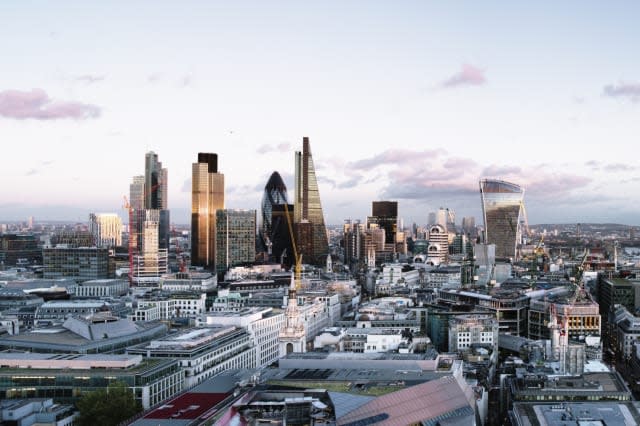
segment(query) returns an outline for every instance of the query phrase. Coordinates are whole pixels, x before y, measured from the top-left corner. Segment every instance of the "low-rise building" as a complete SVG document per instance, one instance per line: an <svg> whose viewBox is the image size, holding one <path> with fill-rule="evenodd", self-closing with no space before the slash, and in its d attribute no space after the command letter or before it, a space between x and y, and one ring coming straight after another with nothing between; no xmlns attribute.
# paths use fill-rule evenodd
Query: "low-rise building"
<svg viewBox="0 0 640 426"><path fill-rule="evenodd" d="M249 333L245 330L231 326L221 326L192 329L127 349L127 354L144 356L150 358L170 358L177 359L184 371L185 381L185 386L189 388L218 373L230 369L250 369L256 367L256 348Z"/></svg>
<svg viewBox="0 0 640 426"><path fill-rule="evenodd" d="M7 425L32 426L72 426L76 413L75 408L71 405L63 405L54 403L53 399L49 398L31 398L27 399L12 399L0 401L0 424Z"/></svg>
<svg viewBox="0 0 640 426"><path fill-rule="evenodd" d="M279 355L279 334L285 320L284 314L282 310L275 310L271 308L246 308L239 311L215 312L208 312L200 318L198 323L209 327L222 326L231 326L243 328L250 334L257 349L255 367L260 368L269 365L278 359Z"/></svg>
<svg viewBox="0 0 640 426"><path fill-rule="evenodd" d="M86 392L106 388L111 382L120 381L125 383L133 392L136 399L147 409L183 390L184 386L184 373L176 360L164 359L143 359L138 355L90 355L15 353L0 353L0 356L0 396L0 400L20 398L53 398L57 401L70 404L75 402Z"/></svg>
<svg viewBox="0 0 640 426"><path fill-rule="evenodd" d="M492 348L493 352L498 350L498 322L495 317L488 315L462 315L451 318L449 322L449 352L458 352L467 350L475 345L485 345Z"/></svg>
<svg viewBox="0 0 640 426"><path fill-rule="evenodd" d="M90 280L79 283L76 288L75 293L76 297L98 298L103 297L114 298L122 296L127 294L129 290L129 284L128 280L118 279L101 279L99 280Z"/></svg>
<svg viewBox="0 0 640 426"><path fill-rule="evenodd" d="M41 304L36 312L35 317L36 322L43 322L62 321L71 316L90 316L99 312L107 311L118 317L125 317L129 310L123 301L116 300L54 300Z"/></svg>
<svg viewBox="0 0 640 426"><path fill-rule="evenodd" d="M161 276L159 284L160 288L165 291L178 292L206 292L214 290L217 288L217 275L206 272L182 272L174 274L166 274Z"/></svg>
<svg viewBox="0 0 640 426"><path fill-rule="evenodd" d="M55 278L72 277L76 278L80 281L109 278L109 251L107 248L89 247L72 247L61 245L57 247L53 248L43 248L43 254L44 278Z"/></svg>
<svg viewBox="0 0 640 426"><path fill-rule="evenodd" d="M66 353L83 354L114 353L123 352L126 347L148 341L166 334L167 326L159 322L139 323L134 323L130 320L117 318L107 315L98 315L87 317L70 317L60 326L55 326L37 329L11 336L0 336L0 349L17 350L45 353Z"/></svg>

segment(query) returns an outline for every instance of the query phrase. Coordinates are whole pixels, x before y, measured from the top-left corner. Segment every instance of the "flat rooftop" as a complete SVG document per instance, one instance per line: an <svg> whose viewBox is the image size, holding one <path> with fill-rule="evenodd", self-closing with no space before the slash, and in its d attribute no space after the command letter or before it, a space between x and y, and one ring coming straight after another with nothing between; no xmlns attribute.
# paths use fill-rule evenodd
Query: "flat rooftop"
<svg viewBox="0 0 640 426"><path fill-rule="evenodd" d="M634 426L640 424L640 413L636 402L615 402L603 401L601 402L573 402L557 404L544 404L515 402L513 410L513 418L517 420L516 425L544 426L551 425L612 426Z"/></svg>

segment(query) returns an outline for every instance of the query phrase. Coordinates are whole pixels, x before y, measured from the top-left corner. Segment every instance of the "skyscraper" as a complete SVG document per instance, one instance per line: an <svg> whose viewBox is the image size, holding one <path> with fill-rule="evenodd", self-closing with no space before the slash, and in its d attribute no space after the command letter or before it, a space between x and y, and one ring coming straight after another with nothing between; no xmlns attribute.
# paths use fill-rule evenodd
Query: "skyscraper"
<svg viewBox="0 0 640 426"><path fill-rule="evenodd" d="M295 261L295 256L293 252L292 239L292 234L289 228L289 224L292 224L292 229L296 229L293 225L293 218L294 206L290 204L274 204L272 212L271 222L272 256L275 261L280 263L285 267L290 267Z"/></svg>
<svg viewBox="0 0 640 426"><path fill-rule="evenodd" d="M168 257L170 216L167 207L168 198L167 193L168 173L166 168L162 168L162 163L158 161L158 155L151 151L145 155L145 176L134 176L130 187L129 247L130 265L130 277L132 284L157 284L161 275L168 272Z"/></svg>
<svg viewBox="0 0 640 426"><path fill-rule="evenodd" d="M264 250L271 253L270 247L273 245L273 218L272 220L274 205L280 205L287 204L287 189L279 173L275 170L270 177L265 187L261 205L262 209L261 212L260 233L260 242ZM284 223L285 227L288 225Z"/></svg>
<svg viewBox="0 0 640 426"><path fill-rule="evenodd" d="M294 219L297 226L305 236L304 240L310 235L310 241L302 241L301 235L297 234L299 254L303 255L306 262L318 265L324 265L328 251L328 240L313 161L308 137L303 137L303 150L295 152L295 185L294 208Z"/></svg>
<svg viewBox="0 0 640 426"><path fill-rule="evenodd" d="M159 210L159 232L158 239L160 249L169 249L170 229L170 219L168 207L168 172L166 168L162 168L162 164L158 159L158 155L151 150L145 156L144 206L145 209Z"/></svg>
<svg viewBox="0 0 640 426"><path fill-rule="evenodd" d="M372 215L366 219L370 228L371 224L375 224L380 228L385 230L385 240L387 244L395 244L396 239L398 216L398 203L395 201L372 201Z"/></svg>
<svg viewBox="0 0 640 426"><path fill-rule="evenodd" d="M243 210L217 209L216 214L216 266L217 272L223 272L234 266L244 264L255 262L256 210Z"/></svg>
<svg viewBox="0 0 640 426"><path fill-rule="evenodd" d="M524 194L524 189L513 183L499 180L483 179L480 183L480 187L484 224L484 238L486 244L495 244L495 258L500 259L516 259L516 245L518 240L520 219Z"/></svg>
<svg viewBox="0 0 640 426"><path fill-rule="evenodd" d="M215 269L216 253L216 210L224 208L224 174L218 173L217 154L211 153L198 153L198 162L192 164L192 208L191 231L191 264L213 270Z"/></svg>

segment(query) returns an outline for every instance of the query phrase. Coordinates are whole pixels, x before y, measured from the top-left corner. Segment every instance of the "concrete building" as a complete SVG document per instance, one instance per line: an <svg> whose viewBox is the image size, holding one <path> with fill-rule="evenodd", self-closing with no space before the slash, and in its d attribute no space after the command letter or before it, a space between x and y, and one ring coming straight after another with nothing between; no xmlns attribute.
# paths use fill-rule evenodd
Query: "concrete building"
<svg viewBox="0 0 640 426"><path fill-rule="evenodd" d="M43 278L54 279L68 277L72 277L76 278L80 281L103 279L109 278L109 252L107 248L87 247L72 248L65 246L59 246L54 248L47 248L43 249L43 265L44 269L43 274Z"/></svg>
<svg viewBox="0 0 640 426"><path fill-rule="evenodd" d="M0 235L0 264L7 266L14 266L20 263L39 264L42 262L42 250L38 245L38 241L35 235L28 233L8 233Z"/></svg>
<svg viewBox="0 0 640 426"><path fill-rule="evenodd" d="M467 350L476 345L482 345L491 347L493 351L498 351L498 322L495 317L488 315L462 315L453 317L449 322L449 352L459 352Z"/></svg>
<svg viewBox="0 0 640 426"><path fill-rule="evenodd" d="M562 328L562 332L566 334L568 342L579 342L587 345L589 359L602 359L601 334L601 317L598 304L588 297L584 291L576 288L568 291L568 293L552 295L542 298L531 299L528 315L528 335L531 340L545 340L552 339L552 330L550 326L554 316L557 325Z"/></svg>
<svg viewBox="0 0 640 426"><path fill-rule="evenodd" d="M208 272L191 272L182 272L174 274L168 274L161 276L159 284L161 290L172 292L189 292L193 291L198 292L207 292L215 290L217 287L217 276Z"/></svg>
<svg viewBox="0 0 640 426"><path fill-rule="evenodd" d="M106 388L112 381L120 381L126 383L145 410L184 390L184 373L176 360L160 359L150 359L144 360L138 355L73 355L56 353L48 354L18 353L0 353L0 364L6 367L0 369L0 400L20 398L53 398L57 401L68 404L75 403L83 393Z"/></svg>
<svg viewBox="0 0 640 426"><path fill-rule="evenodd" d="M103 300L54 300L43 303L37 310L35 316L35 321L62 321L72 316L90 316L100 312L106 311L110 312L117 317L124 317L127 312L127 308L122 301L114 300L109 301Z"/></svg>
<svg viewBox="0 0 640 426"><path fill-rule="evenodd" d="M279 358L279 334L285 320L284 313L280 310L275 310L271 308L247 308L233 312L229 311L225 312L209 312L202 316L199 323L208 327L219 326L231 326L243 328L248 332L256 346L256 368L261 368L269 365Z"/></svg>
<svg viewBox="0 0 640 426"><path fill-rule="evenodd" d="M616 353L623 359L628 360L634 355L636 344L640 343L640 318L632 314L622 305L618 305L613 312L611 324L613 329L611 335L611 339L612 345Z"/></svg>
<svg viewBox="0 0 640 426"><path fill-rule="evenodd" d="M206 312L206 293L192 292L176 293L153 295L138 299L137 304L137 308L134 312L133 317L138 318L138 310L145 309L150 306L156 306L159 310L160 319L165 320L170 320L176 318L194 318Z"/></svg>
<svg viewBox="0 0 640 426"><path fill-rule="evenodd" d="M67 405L55 404L52 398L30 398L28 399L12 399L0 401L0 424L7 425L30 426L72 426L76 415L76 409L71 405Z"/></svg>
<svg viewBox="0 0 640 426"><path fill-rule="evenodd" d="M112 213L91 213L89 219L89 230L93 236L94 244L98 247L114 248L122 245L122 221L118 214Z"/></svg>
<svg viewBox="0 0 640 426"><path fill-rule="evenodd" d="M75 297L98 298L103 297L112 298L116 298L127 294L129 290L129 283L127 280L115 279L104 279L100 280L89 280L78 284L75 290Z"/></svg>
<svg viewBox="0 0 640 426"><path fill-rule="evenodd" d="M559 404L549 403L529 403L521 402L515 403L510 413L511 424L515 426L525 426L537 424L544 425L564 425L568 424L587 425L619 425L630 426L640 424L640 413L637 406L632 402L601 401L595 402L571 402Z"/></svg>
<svg viewBox="0 0 640 426"><path fill-rule="evenodd" d="M191 329L127 349L127 354L143 356L147 358L170 358L178 360L184 372L185 387L189 388L218 373L230 369L252 369L256 367L256 348L249 333L245 330L231 326L220 326Z"/></svg>
<svg viewBox="0 0 640 426"><path fill-rule="evenodd" d="M167 325L158 322L140 323L135 324L131 320L115 318L107 315L97 315L89 318L70 317L60 326L54 326L42 329L36 329L29 332L22 332L17 335L0 337L0 349L26 351L42 353L61 353L84 354L114 353L123 352L126 347L148 341L163 335L167 333Z"/></svg>
<svg viewBox="0 0 640 426"><path fill-rule="evenodd" d="M467 305L481 309L485 309L493 313L498 318L500 333L505 333L520 336L525 336L527 332L527 313L529 305L529 297L517 290L496 288L489 291L472 291L456 289L441 289L438 294L438 300L443 304L451 306L462 305Z"/></svg>
<svg viewBox="0 0 640 426"><path fill-rule="evenodd" d="M462 270L461 266L449 265L440 265L439 267L427 270L424 274L424 282L428 288L460 288L462 284Z"/></svg>
<svg viewBox="0 0 640 426"><path fill-rule="evenodd" d="M244 264L255 262L256 214L256 210L241 210L219 209L216 212L216 269L218 273L223 272L234 266Z"/></svg>
<svg viewBox="0 0 640 426"><path fill-rule="evenodd" d="M445 227L441 225L434 225L430 227L428 237L427 262L430 262L436 265L446 262L449 254L449 237Z"/></svg>

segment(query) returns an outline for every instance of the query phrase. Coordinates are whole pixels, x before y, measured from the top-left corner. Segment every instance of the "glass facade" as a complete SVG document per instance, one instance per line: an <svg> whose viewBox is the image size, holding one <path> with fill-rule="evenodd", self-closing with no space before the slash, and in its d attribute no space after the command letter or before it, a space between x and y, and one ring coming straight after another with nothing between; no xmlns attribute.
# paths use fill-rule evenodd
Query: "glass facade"
<svg viewBox="0 0 640 426"><path fill-rule="evenodd" d="M211 153L198 153L198 162L192 165L192 207L191 230L191 264L213 270L216 259L216 210L224 208L224 174L218 173L217 164L217 154Z"/></svg>
<svg viewBox="0 0 640 426"><path fill-rule="evenodd" d="M385 231L385 239L386 243L391 244L396 241L398 210L398 203L395 201L374 201L372 204L372 215L367 218L368 225L375 224Z"/></svg>
<svg viewBox="0 0 640 426"><path fill-rule="evenodd" d="M279 173L274 170L265 187L261 205L260 241L263 249L268 252L271 245L274 244L273 225L273 216L274 206L287 204L287 189ZM286 222L284 225L287 226Z"/></svg>
<svg viewBox="0 0 640 426"><path fill-rule="evenodd" d="M497 259L516 259L516 246L520 232L519 225L522 212L522 205L524 194L524 189L515 184L503 181L485 179L480 181L480 189L485 229L484 234L486 244L495 244L496 248L495 254Z"/></svg>
<svg viewBox="0 0 640 426"><path fill-rule="evenodd" d="M308 137L303 137L303 152L296 152L295 177L295 190L294 219L296 223L302 223L306 221L310 223L312 236L310 245L303 244L299 244L298 249L306 262L321 265L326 261L326 257L328 253L328 240L314 166ZM305 251L299 246L312 248Z"/></svg>
<svg viewBox="0 0 640 426"><path fill-rule="evenodd" d="M163 400L182 390L184 385L184 379L179 363L174 360L146 360L132 369L106 369L102 368L86 370L11 368L3 368L0 372L0 399L31 398L53 398L56 402L67 403L75 403L84 393L106 388L110 383L117 381L125 382L134 392L136 397L142 404L146 408Z"/></svg>
<svg viewBox="0 0 640 426"><path fill-rule="evenodd" d="M216 268L218 272L226 271L230 267L255 261L256 214L256 210L236 210L222 209L216 211L216 245L217 249L216 256Z"/></svg>

